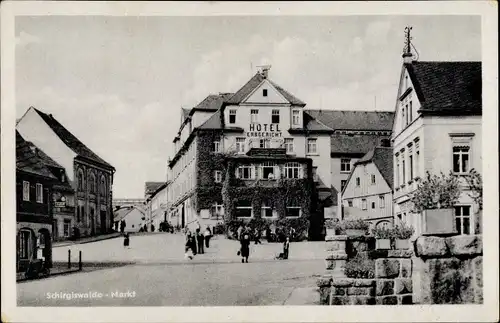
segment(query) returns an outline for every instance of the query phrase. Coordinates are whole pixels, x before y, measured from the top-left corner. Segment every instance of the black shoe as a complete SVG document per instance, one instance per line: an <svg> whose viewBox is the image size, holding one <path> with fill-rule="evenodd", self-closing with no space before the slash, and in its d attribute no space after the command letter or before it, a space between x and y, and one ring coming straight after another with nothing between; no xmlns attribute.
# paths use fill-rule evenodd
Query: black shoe
<svg viewBox="0 0 500 323"><path fill-rule="evenodd" d="M244 263L244 259L242 259L241 262Z"/></svg>

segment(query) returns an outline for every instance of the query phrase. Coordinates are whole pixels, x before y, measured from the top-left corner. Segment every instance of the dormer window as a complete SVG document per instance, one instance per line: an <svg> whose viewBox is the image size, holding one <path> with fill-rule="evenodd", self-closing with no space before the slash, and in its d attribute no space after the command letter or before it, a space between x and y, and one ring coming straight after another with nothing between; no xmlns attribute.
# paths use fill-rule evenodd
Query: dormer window
<svg viewBox="0 0 500 323"><path fill-rule="evenodd" d="M300 112L297 110L293 110L292 113L292 125L294 126L298 126L300 123Z"/></svg>
<svg viewBox="0 0 500 323"><path fill-rule="evenodd" d="M231 124L235 124L236 122L236 111L235 109L231 109L230 111L229 109L229 123Z"/></svg>
<svg viewBox="0 0 500 323"><path fill-rule="evenodd" d="M263 89L263 92L262 93L264 97L267 97L268 95L268 90L267 89Z"/></svg>

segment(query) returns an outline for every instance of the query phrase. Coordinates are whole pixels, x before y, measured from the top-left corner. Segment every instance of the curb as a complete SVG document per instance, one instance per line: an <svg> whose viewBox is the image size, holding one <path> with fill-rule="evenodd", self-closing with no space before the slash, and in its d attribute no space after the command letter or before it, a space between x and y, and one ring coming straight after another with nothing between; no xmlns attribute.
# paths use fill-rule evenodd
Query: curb
<svg viewBox="0 0 500 323"><path fill-rule="evenodd" d="M108 236L99 239L84 241L78 241L63 243L55 245L53 245L53 248L65 247L74 245L83 244L101 241L117 238L121 236L121 234L116 235Z"/></svg>
<svg viewBox="0 0 500 323"><path fill-rule="evenodd" d="M30 281L37 281L43 279L49 278L57 276L66 275L79 272L82 272L83 270L78 269L74 269L72 270L61 272L50 274L47 276L40 277L36 279L25 278L17 279L16 278L16 283Z"/></svg>

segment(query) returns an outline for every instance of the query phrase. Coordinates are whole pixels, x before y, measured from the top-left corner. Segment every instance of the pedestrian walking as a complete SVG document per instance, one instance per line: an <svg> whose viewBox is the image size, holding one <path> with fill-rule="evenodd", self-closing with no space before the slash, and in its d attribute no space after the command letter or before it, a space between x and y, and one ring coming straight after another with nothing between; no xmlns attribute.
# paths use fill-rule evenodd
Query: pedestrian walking
<svg viewBox="0 0 500 323"><path fill-rule="evenodd" d="M194 239L192 236L190 231L187 231L186 235L185 250L185 258L192 260L195 254L193 247L194 243Z"/></svg>
<svg viewBox="0 0 500 323"><path fill-rule="evenodd" d="M261 244L260 237L261 239L261 233L259 229L257 228L256 227L254 234L255 245L260 244Z"/></svg>
<svg viewBox="0 0 500 323"><path fill-rule="evenodd" d="M121 233L125 233L124 232L126 226L126 224L125 220L122 220L120 223L120 229Z"/></svg>
<svg viewBox="0 0 500 323"><path fill-rule="evenodd" d="M243 263L248 263L249 254L250 250L249 251L250 242L251 242L249 233L246 231L244 232L242 232L240 242L240 252L239 252L242 258L241 261Z"/></svg>
<svg viewBox="0 0 500 323"><path fill-rule="evenodd" d="M129 248L130 241L129 236L129 234L127 233L124 234L124 239L123 244L125 248Z"/></svg>
<svg viewBox="0 0 500 323"><path fill-rule="evenodd" d="M200 254L204 254L204 237L202 233L201 232L200 228L197 228L196 231L196 235L198 246L198 253Z"/></svg>
<svg viewBox="0 0 500 323"><path fill-rule="evenodd" d="M289 255L290 242L290 238L288 236L283 244L283 259L288 259Z"/></svg>
<svg viewBox="0 0 500 323"><path fill-rule="evenodd" d="M209 244L212 234L212 233L209 227L207 225L207 227L204 233L205 245L206 248L209 248Z"/></svg>

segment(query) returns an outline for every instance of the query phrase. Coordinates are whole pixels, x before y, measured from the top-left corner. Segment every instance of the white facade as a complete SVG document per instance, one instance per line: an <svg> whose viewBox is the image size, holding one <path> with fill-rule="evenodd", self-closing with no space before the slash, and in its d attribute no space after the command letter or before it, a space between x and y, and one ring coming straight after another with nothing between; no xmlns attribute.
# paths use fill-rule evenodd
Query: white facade
<svg viewBox="0 0 500 323"><path fill-rule="evenodd" d="M427 172L438 175L442 172L447 174L451 171L456 175L464 175L473 168L482 173L481 143L482 139L481 115L457 116L422 115L418 111L422 105L413 89L403 100L398 100L393 135L394 157L394 214L396 223L403 221L412 225L416 229L415 236L420 235L422 222L421 215L412 213L409 201L411 193L417 188L419 180L425 179ZM474 214L478 211L478 207L469 195L465 181L462 177L461 181L463 190L457 205L465 208L469 216L467 228L462 227L458 230L463 233L475 234L475 218ZM408 90L414 88L406 68L403 67L398 97ZM454 165L454 148L464 148L465 153L459 170Z"/></svg>

